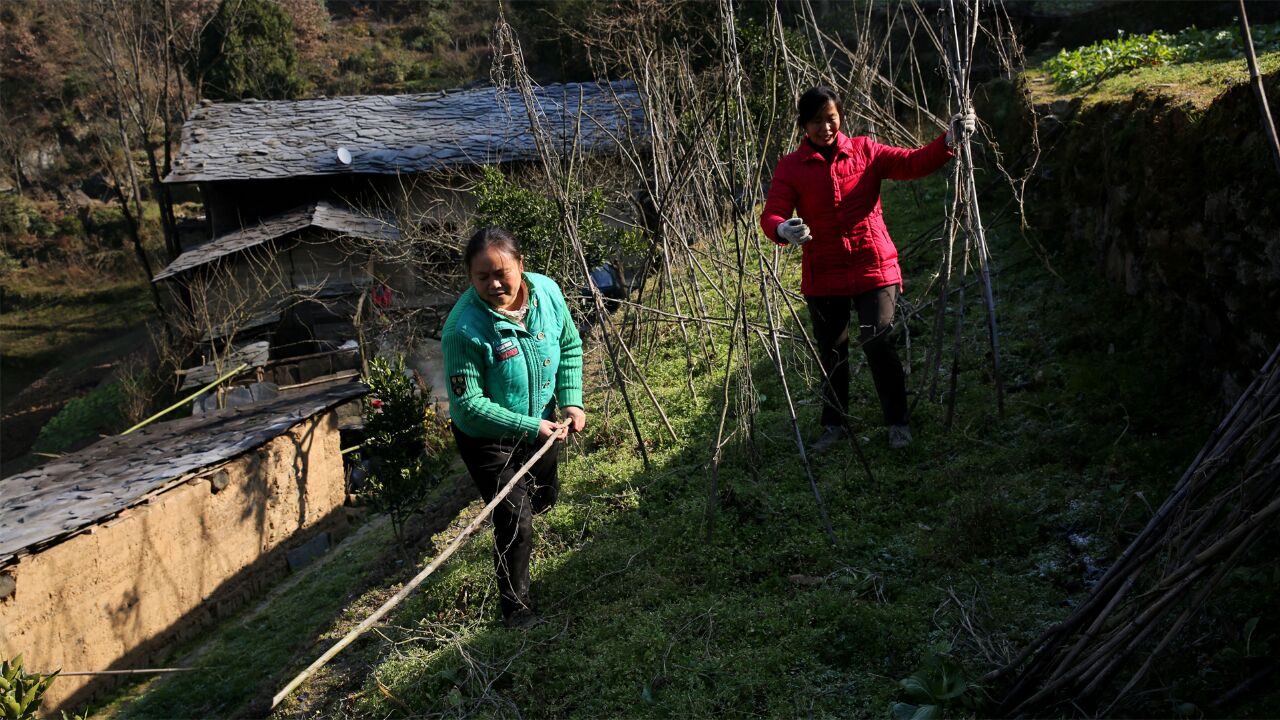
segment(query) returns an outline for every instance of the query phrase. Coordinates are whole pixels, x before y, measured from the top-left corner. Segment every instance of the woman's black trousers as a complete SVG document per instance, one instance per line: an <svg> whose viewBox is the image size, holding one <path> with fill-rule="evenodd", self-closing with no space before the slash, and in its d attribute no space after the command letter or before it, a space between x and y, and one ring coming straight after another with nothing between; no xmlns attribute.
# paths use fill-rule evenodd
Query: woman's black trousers
<svg viewBox="0 0 1280 720"><path fill-rule="evenodd" d="M898 285L889 285L855 296L805 296L813 324L814 338L827 379L824 386L821 422L824 426L844 426L848 408L849 386L849 325L852 312L856 312L859 328L859 339L868 363L881 405L886 425L903 425L907 423L907 403L904 371L894 346L892 329L898 289Z"/></svg>
<svg viewBox="0 0 1280 720"><path fill-rule="evenodd" d="M556 442L495 509L492 516L495 542L494 559L503 615L507 617L518 610L529 607L530 560L533 544L532 517L550 508L556 500L559 488L557 468L560 442ZM487 503L510 481L516 471L541 447L513 439L496 440L471 437L452 425L460 454L472 478Z"/></svg>

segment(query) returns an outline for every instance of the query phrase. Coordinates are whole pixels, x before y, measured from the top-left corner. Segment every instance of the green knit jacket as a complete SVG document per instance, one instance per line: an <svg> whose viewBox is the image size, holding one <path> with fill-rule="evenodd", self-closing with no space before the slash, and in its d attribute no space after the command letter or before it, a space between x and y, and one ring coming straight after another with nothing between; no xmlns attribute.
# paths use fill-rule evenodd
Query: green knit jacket
<svg viewBox="0 0 1280 720"><path fill-rule="evenodd" d="M527 272L522 275L529 294L524 329L501 315L469 288L460 298L447 318L442 335L445 374L450 384L450 417L459 430L473 437L495 439L515 436L530 442L536 441L541 419L551 419L553 396L562 407L582 406L582 343L560 288L547 276Z"/></svg>

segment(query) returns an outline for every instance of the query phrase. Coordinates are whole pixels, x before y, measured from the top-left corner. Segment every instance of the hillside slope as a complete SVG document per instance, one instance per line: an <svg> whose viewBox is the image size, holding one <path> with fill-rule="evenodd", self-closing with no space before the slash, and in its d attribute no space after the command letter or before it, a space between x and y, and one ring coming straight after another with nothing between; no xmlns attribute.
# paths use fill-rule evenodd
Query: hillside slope
<svg viewBox="0 0 1280 720"><path fill-rule="evenodd" d="M639 405L654 464L647 471L634 451L619 398L599 389L589 397L590 429L568 452L560 504L537 522L533 593L548 622L527 633L505 630L497 617L489 533L478 537L396 612L378 634L355 647L352 660L326 669L276 713L281 717L412 714L585 717L748 714L883 717L899 695L897 680L944 657L967 668L970 678L992 668L1065 612L1064 604L1084 592L1118 540L1147 519L1147 498L1159 497L1208 430L1214 410L1195 391L1168 396L1170 384L1192 388L1191 374L1140 306L1099 285L1068 256L1049 258L1055 275L1006 222L992 230L1009 396L1005 418L996 417L980 322L970 324L964 338L957 423L949 434L942 427L942 407L924 400L916 409L917 443L904 453L888 451L866 369L855 372L854 409L874 478L869 480L848 448L820 458L814 468L839 541L828 544L796 452L780 388L767 358L754 363L760 409L755 454L742 437L729 444L720 472L714 530L706 528L709 470L722 369L700 366L691 397L684 376L688 351L676 327L663 328L647 372L681 440L665 439L652 409ZM943 187L937 180L887 186L885 205L891 229L905 246L939 218ZM176 677L156 684L129 713L135 717L171 716L194 687ZM789 376L806 434L816 430L818 408L804 359L789 351ZM907 297L921 303L937 247L929 240L907 268ZM324 648L322 641L258 683L277 688ZM920 371L925 320L912 322L914 367ZM361 618L346 614L320 637L336 638ZM798 283L797 258L784 253L785 283ZM963 699L980 705L984 693L975 687ZM358 598L350 606L372 608L377 602ZM1052 248L1055 237L1033 238Z"/></svg>

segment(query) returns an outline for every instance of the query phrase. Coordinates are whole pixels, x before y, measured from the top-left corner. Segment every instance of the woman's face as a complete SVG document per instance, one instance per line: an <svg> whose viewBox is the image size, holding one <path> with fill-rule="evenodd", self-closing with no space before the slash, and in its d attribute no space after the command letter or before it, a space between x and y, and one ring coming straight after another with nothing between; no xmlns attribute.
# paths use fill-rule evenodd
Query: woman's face
<svg viewBox="0 0 1280 720"><path fill-rule="evenodd" d="M469 274L472 285L481 298L495 308L510 309L517 301L522 280L523 262L504 250L495 246L490 246L479 252L472 260L469 267Z"/></svg>
<svg viewBox="0 0 1280 720"><path fill-rule="evenodd" d="M804 124L804 131L810 142L819 147L824 147L833 143L840 128L840 117L834 102L829 101Z"/></svg>

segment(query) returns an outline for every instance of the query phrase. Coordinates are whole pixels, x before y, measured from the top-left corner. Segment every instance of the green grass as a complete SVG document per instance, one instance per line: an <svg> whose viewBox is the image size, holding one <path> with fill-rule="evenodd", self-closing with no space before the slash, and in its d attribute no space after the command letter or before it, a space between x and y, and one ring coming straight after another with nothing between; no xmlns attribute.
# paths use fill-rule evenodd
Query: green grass
<svg viewBox="0 0 1280 720"><path fill-rule="evenodd" d="M690 354L677 328L664 326L652 351L637 353L680 438L672 442L638 387L633 395L653 461L647 471L635 450L619 396L589 398L590 425L562 466L563 493L557 506L536 521L533 599L549 622L525 633L500 626L489 533L478 536L379 627L285 702L277 716L450 716L693 717L726 715L883 717L901 696L897 681L944 654L978 678L1065 614L1064 601L1084 594L1089 576L1137 526L1192 456L1217 415L1151 316L1064 256L1052 258L1058 276L1027 255L1028 243L993 229L1007 399L1005 417L996 414L980 311L971 292L954 428L943 430L943 406L923 400L913 416L918 442L905 452L888 451L868 373L862 368L854 376L853 412L875 479L869 481L849 449L824 456L813 466L838 539L834 548L826 539L796 453L781 386L757 344L752 350L758 402L754 454L741 431L728 445L720 470L714 531L706 532L707 486L727 338L715 335L719 356L709 365L694 352L696 397L689 394L685 374ZM372 551L344 544L332 562L218 631L199 664L217 669L216 679L181 675L157 683L124 711L126 717L189 717L246 712L245 702L275 690L396 589L382 584L353 596ZM884 204L891 230L903 244L938 220L943 202L941 178L909 185L886 184ZM795 347L787 349L788 378L808 437L818 425L812 369ZM938 252L933 246L912 255L906 295L920 303ZM923 389L922 348L930 322L913 320L913 388ZM784 253L785 283L798 286L797 257ZM590 359L600 360L600 343L588 340ZM980 705L983 690L966 693Z"/></svg>
<svg viewBox="0 0 1280 720"><path fill-rule="evenodd" d="M824 457L814 466L839 542L827 543L795 450L780 387L767 361L754 367L761 402L755 458L743 442L731 443L720 471L719 513L709 541L704 521L720 367L703 368L691 398L684 379L687 351L676 329L665 330L647 374L682 439L666 439L644 399L636 398L647 437L653 439L653 467L646 472L632 447L616 396L606 416L599 396L592 398L592 429L564 466L562 502L537 522L533 595L549 622L527 633L504 630L498 623L488 535L479 538L399 609L354 708L361 717L403 714L575 716L884 716L899 693L897 682L942 650L980 675L1062 615L1064 598L1082 593L1088 573L1127 531L1146 518L1143 497L1158 498L1194 452L1216 412L1193 392L1165 393L1168 384L1190 380L1145 313L1103 288L1085 271L1061 260L1064 282L1033 261L998 276L1008 398L1006 417L997 417L983 357L986 339L976 321L966 335L957 420L951 434L941 428L942 408L924 401L914 417L918 442L904 453L888 451L866 370L855 375L854 407L876 480L868 481L849 450ZM891 230L932 223L938 203L917 204L906 185L885 190ZM802 386L803 360L793 352L790 376L806 434L818 424L814 390ZM992 237L1000 263L1013 265L1024 247L1020 240ZM922 288L931 262L908 268L908 295ZM795 285L797 266L787 255L788 282ZM935 181L918 190L941 192Z"/></svg>
<svg viewBox="0 0 1280 720"><path fill-rule="evenodd" d="M1249 69L1244 59L1226 59L1151 66L1127 72L1104 80L1093 86L1079 90L1065 91L1055 88L1043 70L1031 70L1026 73L1036 102L1043 103L1080 97L1085 105L1110 102L1128 102L1138 91L1166 96L1197 109L1204 109L1227 88L1249 82ZM1267 74L1280 70L1280 51L1258 55L1260 72Z"/></svg>

